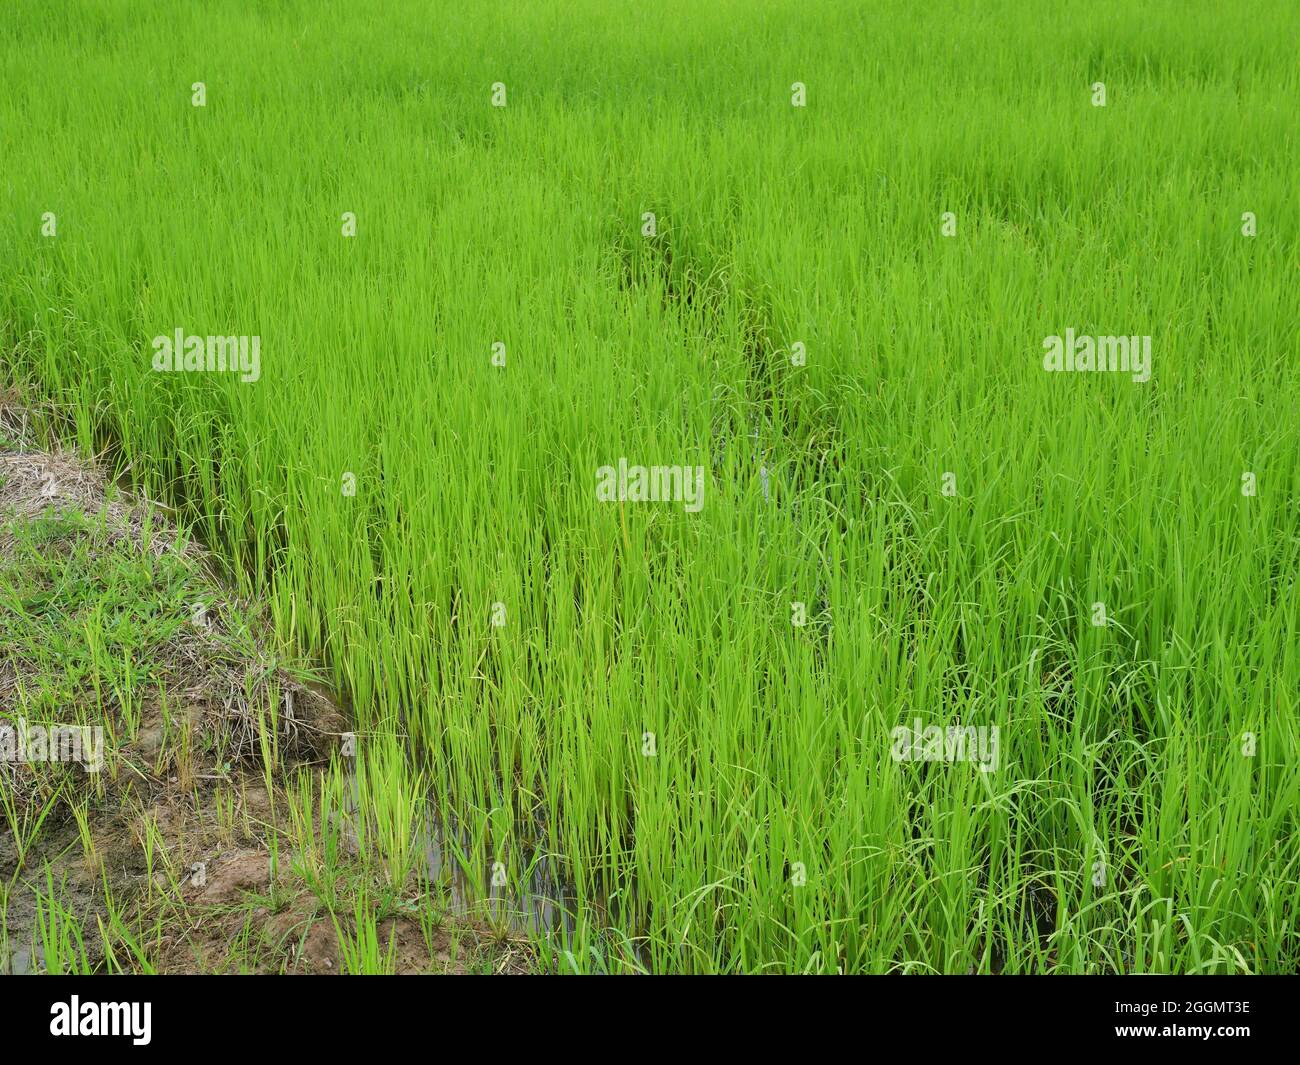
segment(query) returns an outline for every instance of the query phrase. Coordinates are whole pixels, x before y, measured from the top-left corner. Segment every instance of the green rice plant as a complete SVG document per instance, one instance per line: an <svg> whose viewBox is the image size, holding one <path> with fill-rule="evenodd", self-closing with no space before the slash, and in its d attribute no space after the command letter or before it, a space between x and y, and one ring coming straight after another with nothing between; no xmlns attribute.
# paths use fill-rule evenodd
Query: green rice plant
<svg viewBox="0 0 1300 1065"><path fill-rule="evenodd" d="M69 803L76 824L78 839L81 845L83 860L88 870L99 871L103 864L90 823L89 812L89 799L85 798L78 802Z"/></svg>
<svg viewBox="0 0 1300 1065"><path fill-rule="evenodd" d="M96 913L96 921L100 940L104 946L106 970L111 974L133 974L155 975L156 969L150 961L116 908L107 907L108 920ZM125 958L119 959L117 952L119 946L125 948Z"/></svg>
<svg viewBox="0 0 1300 1065"><path fill-rule="evenodd" d="M87 974L92 970L88 958L80 919L62 902L56 890L52 870L46 865L46 892L35 891L36 923L41 951L43 972L52 975Z"/></svg>
<svg viewBox="0 0 1300 1065"><path fill-rule="evenodd" d="M61 787L49 795L42 795L38 792L29 796L20 795L17 789L7 784L0 788L0 807L14 848L14 860L10 883L14 883L26 866L28 858L39 841L42 825L59 803Z"/></svg>
<svg viewBox="0 0 1300 1065"><path fill-rule="evenodd" d="M396 940L391 934L386 947L381 947L376 911L372 905L369 893L363 885L354 894L351 928L345 931L335 914L330 912L338 940L342 973L356 975L386 975L395 972Z"/></svg>
<svg viewBox="0 0 1300 1065"><path fill-rule="evenodd" d="M326 771L318 775L306 773L299 775L296 786L290 789L287 801L299 858L295 868L323 905L332 911L339 909L345 861L344 834L345 825L344 814L348 801L349 787L338 763L334 761Z"/></svg>
<svg viewBox="0 0 1300 1065"><path fill-rule="evenodd" d="M144 883L144 895L147 900L153 900L158 889L155 873L156 868L162 867L166 862L166 844L159 829L155 812L141 808L137 812L133 822L135 838L144 861L145 872Z"/></svg>

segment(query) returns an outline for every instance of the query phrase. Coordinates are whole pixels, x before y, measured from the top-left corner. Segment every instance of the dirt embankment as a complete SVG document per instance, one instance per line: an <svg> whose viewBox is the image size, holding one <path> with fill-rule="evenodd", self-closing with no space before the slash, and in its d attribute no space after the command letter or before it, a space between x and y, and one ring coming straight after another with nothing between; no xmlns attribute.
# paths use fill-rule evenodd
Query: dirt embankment
<svg viewBox="0 0 1300 1065"><path fill-rule="evenodd" d="M321 685L272 640L265 615L224 588L205 553L164 518L166 509L123 491L71 451L41 448L40 417L11 394L0 394L0 725L11 739L0 760L0 968L15 971L301 972L380 971L411 972L518 971L528 965L526 950L502 937L446 916L427 883L386 884L341 819L366 816L339 801L350 768L339 747L349 721ZM31 735L58 730L102 730L102 766L52 761L33 748Z"/></svg>

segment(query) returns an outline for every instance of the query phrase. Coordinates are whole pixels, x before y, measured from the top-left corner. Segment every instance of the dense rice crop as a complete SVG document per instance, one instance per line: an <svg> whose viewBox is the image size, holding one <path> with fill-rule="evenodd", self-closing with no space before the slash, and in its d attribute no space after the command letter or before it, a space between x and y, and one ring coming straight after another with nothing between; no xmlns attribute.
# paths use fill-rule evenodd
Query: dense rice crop
<svg viewBox="0 0 1300 1065"><path fill-rule="evenodd" d="M0 19L0 310L7 358L67 412L69 439L111 458L223 556L245 592L270 604L280 635L323 659L349 699L362 745L397 734L446 815L469 827L471 864L526 882L537 850L562 857L581 904L564 967L704 971L1283 971L1298 965L1300 398L1296 314L1297 14L1291 3L741 3L444 5L427 3L22 3ZM1045 372L1044 339L1066 335L1151 337L1150 374ZM704 468L703 504L602 500L597 470L620 463ZM155 336L258 337L259 373L154 372ZM898 727L995 728L997 762L898 760Z"/></svg>

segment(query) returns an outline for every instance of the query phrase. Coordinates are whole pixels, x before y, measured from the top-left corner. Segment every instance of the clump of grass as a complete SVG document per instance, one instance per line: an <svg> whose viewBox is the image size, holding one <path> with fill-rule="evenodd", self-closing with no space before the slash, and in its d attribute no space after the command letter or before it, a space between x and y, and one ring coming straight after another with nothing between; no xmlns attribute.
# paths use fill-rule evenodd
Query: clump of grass
<svg viewBox="0 0 1300 1065"><path fill-rule="evenodd" d="M411 876L419 853L419 831L424 819L427 792L422 773L415 769L398 738L380 733L365 744L355 764L354 785L355 804L352 819L358 851L378 854L388 887L392 892L401 892Z"/></svg>

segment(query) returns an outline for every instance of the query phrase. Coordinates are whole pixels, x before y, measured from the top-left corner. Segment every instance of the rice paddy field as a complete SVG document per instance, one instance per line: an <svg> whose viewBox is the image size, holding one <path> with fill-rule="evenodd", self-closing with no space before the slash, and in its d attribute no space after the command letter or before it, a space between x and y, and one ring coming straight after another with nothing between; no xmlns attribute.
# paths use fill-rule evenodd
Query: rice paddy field
<svg viewBox="0 0 1300 1065"><path fill-rule="evenodd" d="M478 907L545 896L563 916L528 930L542 971L689 973L1286 973L1300 966L1300 509L1296 5L1277 2L773 2L500 4L16 0L0 15L0 361L57 414L58 436L170 513L217 558L236 593L264 610L275 642L317 664L354 732L325 781L295 799L308 825L351 786L390 884L421 877L431 821ZM209 336L246 355L240 370L212 366ZM100 691L88 711L119 712Z"/></svg>

